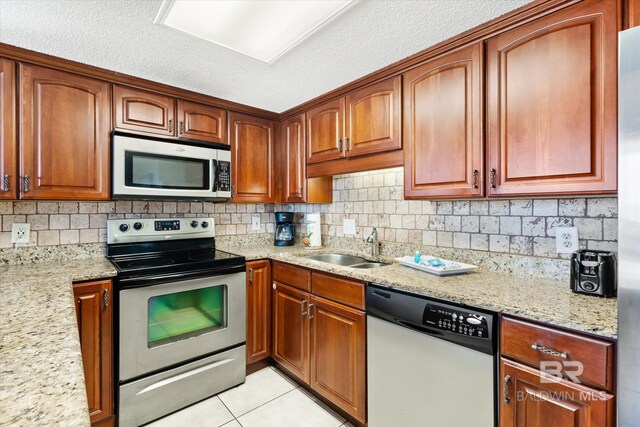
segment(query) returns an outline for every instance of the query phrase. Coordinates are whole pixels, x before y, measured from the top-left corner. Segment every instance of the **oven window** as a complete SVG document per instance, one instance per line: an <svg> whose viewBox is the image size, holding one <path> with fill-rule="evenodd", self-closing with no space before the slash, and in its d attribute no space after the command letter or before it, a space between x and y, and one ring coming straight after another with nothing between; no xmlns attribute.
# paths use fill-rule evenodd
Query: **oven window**
<svg viewBox="0 0 640 427"><path fill-rule="evenodd" d="M226 304L227 288L226 284L217 286L152 297L148 301L148 347L150 348L184 339L227 327L227 321Z"/></svg>
<svg viewBox="0 0 640 427"><path fill-rule="evenodd" d="M125 185L129 187L180 189L197 189L208 190L210 186L210 164L209 160L144 153L125 151Z"/></svg>

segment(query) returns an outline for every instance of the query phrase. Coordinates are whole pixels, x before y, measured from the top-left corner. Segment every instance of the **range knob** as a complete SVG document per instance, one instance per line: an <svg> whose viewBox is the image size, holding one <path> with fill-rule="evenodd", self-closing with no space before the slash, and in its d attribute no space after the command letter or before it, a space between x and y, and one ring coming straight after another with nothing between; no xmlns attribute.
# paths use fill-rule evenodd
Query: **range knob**
<svg viewBox="0 0 640 427"><path fill-rule="evenodd" d="M206 221L203 221L201 224L202 228L207 228L209 225L210 224Z"/></svg>
<svg viewBox="0 0 640 427"><path fill-rule="evenodd" d="M135 222L133 226L133 227L135 230L139 230L142 229L143 225L141 222Z"/></svg>
<svg viewBox="0 0 640 427"><path fill-rule="evenodd" d="M125 223L121 224L120 223L119 230L124 233L128 231L129 229L129 225Z"/></svg>
<svg viewBox="0 0 640 427"><path fill-rule="evenodd" d="M192 228L196 228L198 225L198 221L193 220L190 224Z"/></svg>

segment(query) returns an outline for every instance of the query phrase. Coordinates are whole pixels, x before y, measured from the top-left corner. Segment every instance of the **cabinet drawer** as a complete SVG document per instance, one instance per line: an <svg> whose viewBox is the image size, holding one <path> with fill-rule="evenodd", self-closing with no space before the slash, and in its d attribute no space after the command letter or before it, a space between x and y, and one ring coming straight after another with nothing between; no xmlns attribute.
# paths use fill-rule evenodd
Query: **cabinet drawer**
<svg viewBox="0 0 640 427"><path fill-rule="evenodd" d="M309 270L289 264L273 261L273 280L289 285L302 290L310 291L311 287L311 275Z"/></svg>
<svg viewBox="0 0 640 427"><path fill-rule="evenodd" d="M531 323L517 319L507 317L503 317L501 332L501 353L506 356L541 369L541 362L555 361L560 362L579 362L583 365L562 364L562 374L569 378L583 369L582 374L577 377L581 382L602 388L609 391L613 391L613 367L614 343L573 333Z"/></svg>
<svg viewBox="0 0 640 427"><path fill-rule="evenodd" d="M364 283L313 271L312 276L312 293L319 296L363 310L365 307L365 287Z"/></svg>

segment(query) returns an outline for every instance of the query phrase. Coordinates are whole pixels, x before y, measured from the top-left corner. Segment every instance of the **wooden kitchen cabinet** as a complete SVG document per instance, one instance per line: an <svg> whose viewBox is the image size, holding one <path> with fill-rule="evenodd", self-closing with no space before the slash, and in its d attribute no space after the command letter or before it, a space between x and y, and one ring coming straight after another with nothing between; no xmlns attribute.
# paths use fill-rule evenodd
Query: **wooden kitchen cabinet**
<svg viewBox="0 0 640 427"><path fill-rule="evenodd" d="M332 186L332 177L328 176L313 178L307 178L306 174L305 119L304 113L281 123L281 136L284 153L282 157L283 181L282 189L283 193L282 199L284 203L331 203L333 191Z"/></svg>
<svg viewBox="0 0 640 427"><path fill-rule="evenodd" d="M271 355L271 264L269 260L260 260L247 262L247 273L246 277L247 285L247 330L246 334L247 342L247 364L261 360Z"/></svg>
<svg viewBox="0 0 640 427"><path fill-rule="evenodd" d="M557 194L598 194L615 192L617 188L617 95L617 31L618 1L587 0L522 25L487 40L487 172L489 177L486 184L488 196L548 195Z"/></svg>
<svg viewBox="0 0 640 427"><path fill-rule="evenodd" d="M291 374L308 384L310 379L310 361L309 356L310 344L309 335L308 306L310 299L310 294L275 281L274 280L272 295L273 312L272 331L273 336L272 351L272 358L284 367Z"/></svg>
<svg viewBox="0 0 640 427"><path fill-rule="evenodd" d="M21 174L20 197L26 199L79 200L109 200L109 143L111 124L109 83L69 73L21 63L20 68L20 168Z"/></svg>
<svg viewBox="0 0 640 427"><path fill-rule="evenodd" d="M366 415L366 314L362 311L358 310L321 298L313 296L308 310L311 327L311 349L310 386L316 391L357 419L364 422Z"/></svg>
<svg viewBox="0 0 640 427"><path fill-rule="evenodd" d="M17 157L15 88L16 83L15 74L15 62L0 58L0 200L5 199L17 199Z"/></svg>
<svg viewBox="0 0 640 427"><path fill-rule="evenodd" d="M542 426L565 427L611 427L615 425L614 404L614 397L607 393L565 380L554 381L552 377L544 374L536 369L502 358L500 364L500 427L538 427Z"/></svg>
<svg viewBox="0 0 640 427"><path fill-rule="evenodd" d="M328 102L306 112L307 134L307 163L315 163L344 158L384 152L401 148L401 111L401 77L396 76L352 92L343 97Z"/></svg>
<svg viewBox="0 0 640 427"><path fill-rule="evenodd" d="M483 84L482 43L479 42L436 58L403 74L404 88L404 105L403 116L405 147L405 180L404 193L406 199L433 197L483 197L484 161L483 117Z"/></svg>
<svg viewBox="0 0 640 427"><path fill-rule="evenodd" d="M139 132L163 136L176 136L175 116L176 100L172 97L118 85L113 85L114 128L118 129Z"/></svg>
<svg viewBox="0 0 640 427"><path fill-rule="evenodd" d="M113 314L112 299L112 284L110 280L99 281L73 284L73 287L80 341L91 424L107 422L114 415L113 405L113 379L112 340L112 318Z"/></svg>
<svg viewBox="0 0 640 427"><path fill-rule="evenodd" d="M182 100L178 100L178 137L217 143L228 144L227 133L227 114L225 110L218 108L200 104Z"/></svg>
<svg viewBox="0 0 640 427"><path fill-rule="evenodd" d="M266 120L233 112L229 114L232 170L232 201L239 203L272 203L274 199L273 155L274 151L273 132L273 122Z"/></svg>

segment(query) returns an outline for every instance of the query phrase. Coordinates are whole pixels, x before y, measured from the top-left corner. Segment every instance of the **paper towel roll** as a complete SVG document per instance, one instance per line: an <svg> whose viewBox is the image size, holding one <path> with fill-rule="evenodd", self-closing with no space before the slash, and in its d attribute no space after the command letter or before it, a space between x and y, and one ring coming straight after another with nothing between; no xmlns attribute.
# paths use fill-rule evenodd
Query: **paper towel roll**
<svg viewBox="0 0 640 427"><path fill-rule="evenodd" d="M306 230L306 234L309 242L308 247L319 247L322 245L321 236L321 213L306 213L305 216Z"/></svg>

